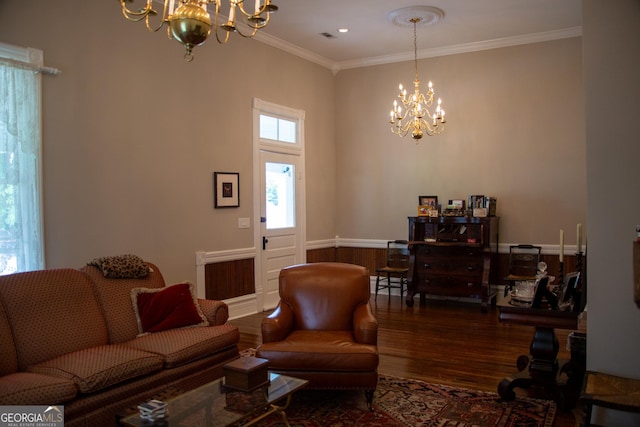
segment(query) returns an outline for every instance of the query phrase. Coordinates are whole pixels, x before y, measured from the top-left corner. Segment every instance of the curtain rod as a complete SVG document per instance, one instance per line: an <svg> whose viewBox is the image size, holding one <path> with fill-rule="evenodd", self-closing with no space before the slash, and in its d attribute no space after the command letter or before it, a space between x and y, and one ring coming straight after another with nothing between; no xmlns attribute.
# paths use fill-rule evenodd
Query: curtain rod
<svg viewBox="0 0 640 427"><path fill-rule="evenodd" d="M23 61L13 59L4 57L0 57L0 62L3 62L14 65L24 68L33 70L36 73L42 73L48 75L56 76L62 73L62 71L56 68L36 65Z"/></svg>

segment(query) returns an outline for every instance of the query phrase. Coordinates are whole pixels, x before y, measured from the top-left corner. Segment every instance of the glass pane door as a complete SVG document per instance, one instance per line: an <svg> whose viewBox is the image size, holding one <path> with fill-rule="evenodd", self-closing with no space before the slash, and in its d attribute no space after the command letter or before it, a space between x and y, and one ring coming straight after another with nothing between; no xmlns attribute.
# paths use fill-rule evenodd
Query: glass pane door
<svg viewBox="0 0 640 427"><path fill-rule="evenodd" d="M265 169L266 210L266 229L274 229L295 227L296 223L295 212L295 172L293 164L265 162Z"/></svg>

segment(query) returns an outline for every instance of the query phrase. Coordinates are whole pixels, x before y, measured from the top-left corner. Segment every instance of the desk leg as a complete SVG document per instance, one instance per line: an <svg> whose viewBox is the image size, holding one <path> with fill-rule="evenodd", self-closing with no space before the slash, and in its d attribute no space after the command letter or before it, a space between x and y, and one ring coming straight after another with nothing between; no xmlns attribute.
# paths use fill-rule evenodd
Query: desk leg
<svg viewBox="0 0 640 427"><path fill-rule="evenodd" d="M406 302L407 307L413 307L414 303L414 297L416 293L414 290L407 289L407 292L405 300Z"/></svg>
<svg viewBox="0 0 640 427"><path fill-rule="evenodd" d="M522 368L520 372L504 379L499 383L498 392L501 397L506 400L511 400L515 398L515 392L512 390L517 387L523 388L527 388L533 385L540 386L553 393L556 398L563 400L562 396L557 386L558 363L557 358L559 347L558 341L553 328L543 327L536 327L533 339L530 348L531 360L528 364L528 369L525 368L523 361L523 356L519 357L518 365ZM562 405L564 402L556 402Z"/></svg>
<svg viewBox="0 0 640 427"><path fill-rule="evenodd" d="M534 379L538 378L542 383L555 384L555 380L558 369L558 363L557 356L559 348L559 344L553 328L541 327L536 327L533 339L530 348L530 352L532 359L529 368L530 373Z"/></svg>

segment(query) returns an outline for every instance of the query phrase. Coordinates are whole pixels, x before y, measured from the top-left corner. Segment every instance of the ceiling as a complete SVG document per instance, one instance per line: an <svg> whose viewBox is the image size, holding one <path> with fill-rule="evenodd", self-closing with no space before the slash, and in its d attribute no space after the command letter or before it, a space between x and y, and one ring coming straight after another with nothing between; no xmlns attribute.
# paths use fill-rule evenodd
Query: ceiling
<svg viewBox="0 0 640 427"><path fill-rule="evenodd" d="M581 35L581 0L367 0L272 0L280 9L272 15L270 24L258 33L257 39L337 71L344 69L413 59L413 24L404 27L392 23L388 18L389 13L396 9L415 6L432 6L441 9L445 15L433 25L419 25L417 31L418 56L422 58L577 36ZM349 28L349 33L338 33L338 28ZM327 33L333 37L328 38L321 33Z"/></svg>

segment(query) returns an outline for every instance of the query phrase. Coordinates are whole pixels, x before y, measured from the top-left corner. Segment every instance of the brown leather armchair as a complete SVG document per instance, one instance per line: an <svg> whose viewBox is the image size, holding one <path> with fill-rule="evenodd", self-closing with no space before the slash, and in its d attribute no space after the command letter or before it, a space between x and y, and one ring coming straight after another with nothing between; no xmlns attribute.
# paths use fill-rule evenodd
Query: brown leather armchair
<svg viewBox="0 0 640 427"><path fill-rule="evenodd" d="M261 322L263 344L257 348L256 357L269 359L269 370L309 380L308 388L321 389L363 389L370 409L378 379L377 369L379 361L377 346L378 323L371 310L369 303L370 294L369 273L365 267L341 263L313 263L291 266L282 270L279 277L280 302L274 312Z"/></svg>

